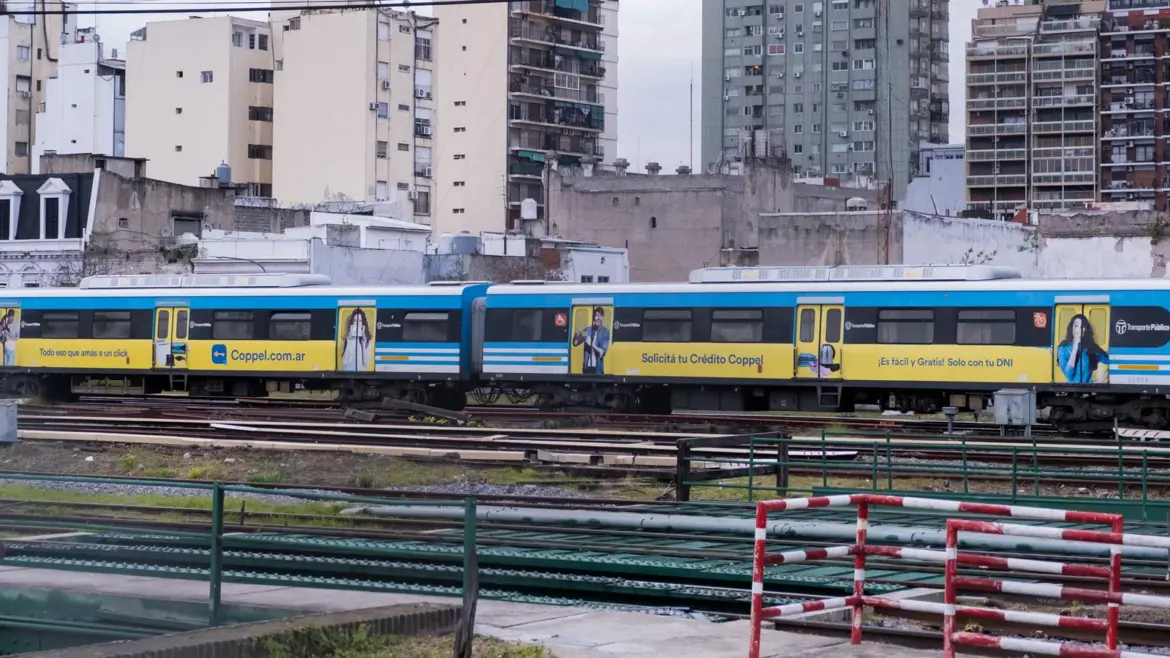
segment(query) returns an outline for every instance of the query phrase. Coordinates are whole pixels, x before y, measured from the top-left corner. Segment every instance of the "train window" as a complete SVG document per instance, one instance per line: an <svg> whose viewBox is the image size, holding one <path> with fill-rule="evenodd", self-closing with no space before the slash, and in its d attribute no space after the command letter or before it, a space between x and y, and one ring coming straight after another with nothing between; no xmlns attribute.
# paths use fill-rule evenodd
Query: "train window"
<svg viewBox="0 0 1170 658"><path fill-rule="evenodd" d="M535 342L541 340L542 311L539 309L516 309L513 314L513 340L520 342Z"/></svg>
<svg viewBox="0 0 1170 658"><path fill-rule="evenodd" d="M934 340L934 314L932 310L910 309L900 310L880 310L878 316L878 343L887 344L931 344Z"/></svg>
<svg viewBox="0 0 1170 658"><path fill-rule="evenodd" d="M815 334L816 324L816 309L810 308L805 308L800 311L798 341L802 343L809 343L816 342Z"/></svg>
<svg viewBox="0 0 1170 658"><path fill-rule="evenodd" d="M962 310L958 311L957 344L1011 345L1015 343L1016 331L1016 314L1014 310L998 309L988 310Z"/></svg>
<svg viewBox="0 0 1170 658"><path fill-rule="evenodd" d="M188 336L189 318L189 312L186 310L179 310L176 314L175 339L180 340L186 340Z"/></svg>
<svg viewBox="0 0 1170 658"><path fill-rule="evenodd" d="M311 314L307 312L273 312L270 318L269 331L269 338L273 340L287 340L306 341L311 339Z"/></svg>
<svg viewBox="0 0 1170 658"><path fill-rule="evenodd" d="M759 310L747 310L717 309L712 311L711 342L745 343L761 342L763 331L763 312Z"/></svg>
<svg viewBox="0 0 1170 658"><path fill-rule="evenodd" d="M58 339L65 338L79 338L79 314L75 312L44 312L41 321L41 337Z"/></svg>
<svg viewBox="0 0 1170 658"><path fill-rule="evenodd" d="M131 337L131 313L127 311L95 311L93 315L93 339L127 339Z"/></svg>
<svg viewBox="0 0 1170 658"><path fill-rule="evenodd" d="M837 308L831 308L826 311L824 333L826 343L837 343L841 341L842 329L842 310Z"/></svg>
<svg viewBox="0 0 1170 658"><path fill-rule="evenodd" d="M160 340L167 339L169 334L170 318L170 311L166 309L158 310L155 334L155 338Z"/></svg>
<svg viewBox="0 0 1170 658"><path fill-rule="evenodd" d="M403 318L402 340L413 342L446 342L448 338L449 313L445 312L407 312Z"/></svg>
<svg viewBox="0 0 1170 658"><path fill-rule="evenodd" d="M218 311L213 313L212 338L218 340L248 340L253 338L254 334L253 313L246 311Z"/></svg>
<svg viewBox="0 0 1170 658"><path fill-rule="evenodd" d="M643 334L642 341L647 342L688 342L692 340L692 311L684 309L650 309L643 312Z"/></svg>

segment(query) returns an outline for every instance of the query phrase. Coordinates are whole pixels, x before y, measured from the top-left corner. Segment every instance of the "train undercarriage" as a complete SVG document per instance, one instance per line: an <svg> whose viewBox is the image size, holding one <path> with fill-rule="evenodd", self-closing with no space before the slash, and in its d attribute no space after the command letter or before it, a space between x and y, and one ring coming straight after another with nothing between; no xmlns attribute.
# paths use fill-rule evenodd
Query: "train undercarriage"
<svg viewBox="0 0 1170 658"><path fill-rule="evenodd" d="M993 391L965 392L911 389L852 388L830 385L775 387L748 386L518 382L487 381L471 384L446 381L390 381L370 379L214 377L165 374L155 375L82 375L11 373L0 378L0 393L47 400L67 400L80 395L146 395L185 392L191 396L232 398L301 395L319 395L344 403L391 399L454 410L470 405L487 406L503 403L553 410L592 409L614 413L668 414L673 411L754 412L854 411L857 407L923 414L940 413L947 406L963 412L980 411L991 406ZM1038 417L1063 432L1109 432L1115 425L1170 430L1170 400L1165 396L1102 392L1096 393L1040 392L1037 397Z"/></svg>

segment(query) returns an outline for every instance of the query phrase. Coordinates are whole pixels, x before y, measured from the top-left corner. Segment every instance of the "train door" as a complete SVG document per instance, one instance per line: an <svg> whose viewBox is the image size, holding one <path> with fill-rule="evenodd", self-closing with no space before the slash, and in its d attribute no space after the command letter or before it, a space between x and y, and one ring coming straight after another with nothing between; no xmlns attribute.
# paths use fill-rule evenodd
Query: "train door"
<svg viewBox="0 0 1170 658"><path fill-rule="evenodd" d="M1057 305L1055 309L1053 381L1057 383L1082 384L1108 384L1108 357L1109 339L1112 328L1110 321L1110 308L1108 303L1071 303Z"/></svg>
<svg viewBox="0 0 1170 658"><path fill-rule="evenodd" d="M796 356L795 378L802 379L834 380L842 378L843 326L844 309L842 305L830 304L802 305L797 307Z"/></svg>
<svg viewBox="0 0 1170 658"><path fill-rule="evenodd" d="M570 323L570 374L596 375L606 375L605 359L611 345L613 322L613 305L588 305L576 305L572 307L571 318L567 319ZM555 320L562 327L562 314L558 313Z"/></svg>
<svg viewBox="0 0 1170 658"><path fill-rule="evenodd" d="M155 368L176 369L187 369L187 346L189 326L189 309L185 307L157 307L155 315L154 340L154 359L153 363Z"/></svg>
<svg viewBox="0 0 1170 658"><path fill-rule="evenodd" d="M377 317L376 305L372 302L357 302L363 305L342 305L338 307L337 326L337 370L347 372L371 372L375 370L375 337ZM398 327L399 334L402 329Z"/></svg>

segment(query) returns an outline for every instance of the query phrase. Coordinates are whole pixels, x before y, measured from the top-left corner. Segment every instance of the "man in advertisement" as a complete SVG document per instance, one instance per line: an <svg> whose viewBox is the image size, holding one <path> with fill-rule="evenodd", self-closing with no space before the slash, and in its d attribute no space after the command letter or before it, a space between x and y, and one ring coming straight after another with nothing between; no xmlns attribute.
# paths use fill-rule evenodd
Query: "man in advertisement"
<svg viewBox="0 0 1170 658"><path fill-rule="evenodd" d="M604 326L605 320L604 308L594 307L591 325L579 331L573 336L572 343L573 347L582 347L583 351L582 369L581 374L590 374L599 375L604 374L604 358L610 344L610 331Z"/></svg>

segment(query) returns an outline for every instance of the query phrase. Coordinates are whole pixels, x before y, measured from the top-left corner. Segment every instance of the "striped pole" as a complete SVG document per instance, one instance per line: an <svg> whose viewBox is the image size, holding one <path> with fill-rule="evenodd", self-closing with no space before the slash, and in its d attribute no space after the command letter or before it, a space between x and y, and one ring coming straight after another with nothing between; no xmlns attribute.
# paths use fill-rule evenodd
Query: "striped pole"
<svg viewBox="0 0 1170 658"><path fill-rule="evenodd" d="M943 658L955 658L956 651L954 639L956 623L955 615L957 564L957 543L958 529L953 525L952 520L948 520L946 528L946 540L944 581Z"/></svg>
<svg viewBox="0 0 1170 658"><path fill-rule="evenodd" d="M958 565L995 568L1005 570L1017 570L1073 576L1108 578L1111 576L1111 568L1035 560L1020 558L1006 558L991 556L967 554L957 554ZM945 552L915 548L868 545L864 548L867 555L940 563L945 562Z"/></svg>
<svg viewBox="0 0 1170 658"><path fill-rule="evenodd" d="M852 619L851 644L860 644L862 640L862 630L864 611L864 586L866 567L866 557L865 548L867 539L868 517L868 502L860 502L857 507L856 549L854 559L854 583Z"/></svg>
<svg viewBox="0 0 1170 658"><path fill-rule="evenodd" d="M752 577L751 614L751 623L749 651L749 658L759 658L760 650L762 614L763 608L763 587L765 567L765 548L767 528L767 508L764 503L758 503L756 510L756 524L754 544L754 553Z"/></svg>
<svg viewBox="0 0 1170 658"><path fill-rule="evenodd" d="M1117 593L1100 590L1069 587L1055 584L1027 583L981 578L957 576L954 580L957 587L968 589L1034 596L1044 598L1078 600L1096 603L1113 603L1170 609L1170 597L1139 594L1124 592Z"/></svg>
<svg viewBox="0 0 1170 658"><path fill-rule="evenodd" d="M785 552L765 555L765 565L787 564L822 559L846 557L856 553L856 546L838 546L821 549L811 549Z"/></svg>
<svg viewBox="0 0 1170 658"><path fill-rule="evenodd" d="M1038 655L1066 656L1080 658L1156 658L1155 654L1095 648L1081 645L1049 642L1031 639L989 636L981 634L962 632L955 635L955 642L965 645Z"/></svg>
<svg viewBox="0 0 1170 658"><path fill-rule="evenodd" d="M851 607L856 603L855 597L841 597L817 600L808 602L783 605L762 609L762 618L770 618L810 612L840 609Z"/></svg>
<svg viewBox="0 0 1170 658"><path fill-rule="evenodd" d="M1121 576L1122 562L1121 547L1117 544L1110 544L1110 563L1109 590L1110 594L1121 595ZM1107 617L1108 627L1106 631L1106 644L1109 649L1116 650L1118 646L1119 637L1119 623L1120 613L1119 604L1115 602L1109 602L1107 610ZM1124 523L1120 520L1115 520L1112 524L1113 534L1124 537Z"/></svg>

